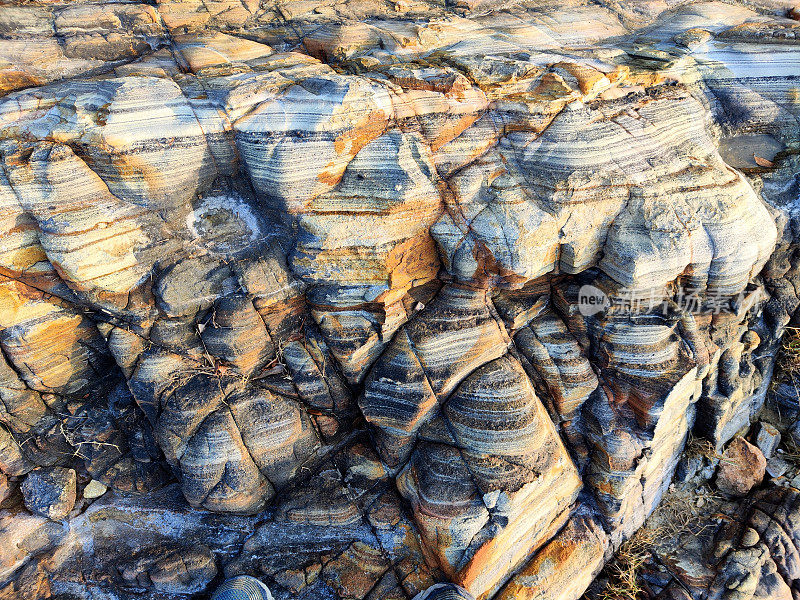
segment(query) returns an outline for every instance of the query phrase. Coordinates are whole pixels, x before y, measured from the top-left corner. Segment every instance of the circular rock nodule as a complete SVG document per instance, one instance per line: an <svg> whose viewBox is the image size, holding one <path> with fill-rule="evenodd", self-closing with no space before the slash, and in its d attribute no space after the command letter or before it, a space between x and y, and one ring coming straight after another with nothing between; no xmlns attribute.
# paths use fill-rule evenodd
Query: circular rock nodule
<svg viewBox="0 0 800 600"><path fill-rule="evenodd" d="M223 582L214 592L211 597L211 600L274 600L267 586L257 579L251 576L241 575L229 579Z"/></svg>
<svg viewBox="0 0 800 600"><path fill-rule="evenodd" d="M464 589L454 584L448 583L441 583L432 586L423 592L417 595L413 600L474 600L474 597Z"/></svg>

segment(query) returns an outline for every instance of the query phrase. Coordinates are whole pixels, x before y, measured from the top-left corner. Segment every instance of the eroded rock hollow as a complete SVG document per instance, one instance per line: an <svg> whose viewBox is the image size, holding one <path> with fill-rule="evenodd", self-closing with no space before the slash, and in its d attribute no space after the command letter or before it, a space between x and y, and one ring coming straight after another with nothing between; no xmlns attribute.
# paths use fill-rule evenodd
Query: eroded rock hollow
<svg viewBox="0 0 800 600"><path fill-rule="evenodd" d="M660 577L652 576L644 597L790 600L800 593L800 466L775 467L780 431L761 419L782 335L800 321L800 127L800 8L783 1L584 0L159 0L152 2L42 2L0 2L0 600L112 600L205 598L224 577L248 573L267 583L276 599L403 600L445 580L459 584L480 600L576 600L654 511L674 479L693 482L687 439L725 456L705 470L728 505L701 538L659 552ZM797 396L785 391L775 405L797 418Z"/></svg>

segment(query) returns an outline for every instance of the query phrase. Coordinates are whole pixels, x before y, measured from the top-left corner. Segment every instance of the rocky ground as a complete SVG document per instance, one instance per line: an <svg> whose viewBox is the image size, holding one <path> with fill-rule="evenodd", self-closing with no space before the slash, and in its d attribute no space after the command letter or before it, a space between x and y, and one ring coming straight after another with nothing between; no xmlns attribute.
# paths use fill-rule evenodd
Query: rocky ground
<svg viewBox="0 0 800 600"><path fill-rule="evenodd" d="M758 422L735 437L721 454L704 440L691 439L677 467L673 482L645 524L630 540L626 541L587 591L586 600L653 598L689 600L693 598L795 598L796 588L787 584L798 565L793 539L796 535L800 505L800 432L797 393L783 384L771 394Z"/></svg>
<svg viewBox="0 0 800 600"><path fill-rule="evenodd" d="M226 576L249 573L268 583L277 599L403 600L439 581L456 581L480 600L621 598L797 600L800 595L800 435L794 365L800 314L800 7L789 1L579 0L159 0L152 2L41 1L0 2L0 600L185 600L204 597Z"/></svg>

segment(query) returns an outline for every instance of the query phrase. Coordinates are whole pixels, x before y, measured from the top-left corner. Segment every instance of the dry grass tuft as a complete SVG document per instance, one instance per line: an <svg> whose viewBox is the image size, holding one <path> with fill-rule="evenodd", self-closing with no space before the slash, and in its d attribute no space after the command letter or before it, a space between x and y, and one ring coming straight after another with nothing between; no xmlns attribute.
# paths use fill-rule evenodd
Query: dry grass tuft
<svg viewBox="0 0 800 600"><path fill-rule="evenodd" d="M707 517L709 509L713 508L721 498L712 491L703 486L699 490L687 489L675 489L668 492L642 528L629 540L624 542L613 558L606 566L604 571L609 583L593 600L641 600L649 597L641 578L643 568L650 561L654 548L665 541L688 535L697 536L713 525ZM696 442L700 448L708 449L701 439Z"/></svg>
<svg viewBox="0 0 800 600"><path fill-rule="evenodd" d="M671 539L688 534L696 536L700 534L708 528L713 526L712 522L707 518L709 508L713 506L721 500L720 496L706 486L702 486L696 490L691 491L687 490L675 491L665 495L662 501L651 516L649 521L657 524L660 533Z"/></svg>
<svg viewBox="0 0 800 600"><path fill-rule="evenodd" d="M609 583L601 593L597 596L597 600L638 600L645 596L645 590L641 585L640 573L642 568L651 558L651 548L664 533L661 528L653 528L643 527L630 539L623 543L617 552L614 558L605 568Z"/></svg>
<svg viewBox="0 0 800 600"><path fill-rule="evenodd" d="M786 461L796 468L800 468L800 446L797 445L787 433L782 440L782 445L784 448L784 452L779 455L782 459Z"/></svg>
<svg viewBox="0 0 800 600"><path fill-rule="evenodd" d="M77 432L68 429L62 421L59 425L59 429L61 434L65 440L74 450L72 455L74 458L87 459L91 457L84 453L86 448L91 447L93 450L104 446L114 448L119 456L124 455L119 445L107 442L88 440L79 440L77 436ZM60 416L65 416L72 419L77 418L72 415L63 414ZM23 445L29 441L34 438L28 438L23 441Z"/></svg>
<svg viewBox="0 0 800 600"><path fill-rule="evenodd" d="M699 456L703 457L712 463L719 461L728 464L736 464L732 461L726 459L722 453L718 452L712 442L706 439L696 437L690 434L685 450L685 454L689 456Z"/></svg>
<svg viewBox="0 0 800 600"><path fill-rule="evenodd" d="M774 377L774 381L779 382L790 382L800 383L800 328L796 327L787 327L782 340L782 344L778 354L776 368Z"/></svg>
<svg viewBox="0 0 800 600"><path fill-rule="evenodd" d="M713 444L710 440L698 437L696 437L690 433L685 450L685 454L689 456L700 456L705 458L710 461L713 461L721 458L721 456L716 450Z"/></svg>

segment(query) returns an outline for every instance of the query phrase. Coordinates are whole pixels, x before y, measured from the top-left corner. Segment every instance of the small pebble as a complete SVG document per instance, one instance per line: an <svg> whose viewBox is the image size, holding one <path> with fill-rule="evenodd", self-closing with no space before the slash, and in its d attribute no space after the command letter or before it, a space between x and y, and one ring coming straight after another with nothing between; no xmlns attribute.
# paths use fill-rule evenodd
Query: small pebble
<svg viewBox="0 0 800 600"><path fill-rule="evenodd" d="M774 478L778 478L782 476L787 472L789 468L789 464L784 460L778 457L774 457L767 461L766 470L769 475Z"/></svg>
<svg viewBox="0 0 800 600"><path fill-rule="evenodd" d="M105 494L108 489L106 485L99 481L92 479L86 486L83 491L83 497L87 499L92 499L97 498Z"/></svg>
<svg viewBox="0 0 800 600"><path fill-rule="evenodd" d="M742 535L741 544L744 547L750 547L754 546L759 542L760 538L758 532L753 529L749 527L745 529Z"/></svg>

